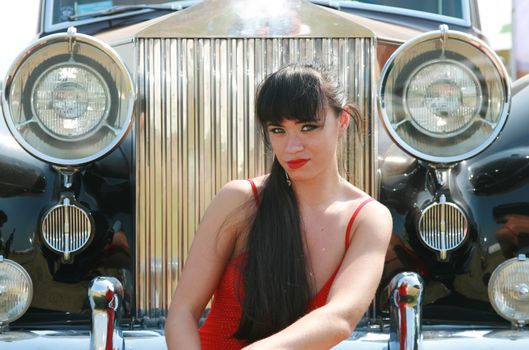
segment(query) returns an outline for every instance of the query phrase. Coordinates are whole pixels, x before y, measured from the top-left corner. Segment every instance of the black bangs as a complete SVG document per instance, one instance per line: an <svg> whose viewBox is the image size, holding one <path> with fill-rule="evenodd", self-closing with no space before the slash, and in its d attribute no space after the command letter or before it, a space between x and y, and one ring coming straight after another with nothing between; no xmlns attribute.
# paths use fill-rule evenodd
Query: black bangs
<svg viewBox="0 0 529 350"><path fill-rule="evenodd" d="M322 89L322 84L320 74L309 66L297 66L291 65L283 68L269 76L259 88L256 101L256 115L261 124L265 127L268 123L279 124L285 119L306 122L320 121L325 115L325 105L327 99L325 93Z"/></svg>

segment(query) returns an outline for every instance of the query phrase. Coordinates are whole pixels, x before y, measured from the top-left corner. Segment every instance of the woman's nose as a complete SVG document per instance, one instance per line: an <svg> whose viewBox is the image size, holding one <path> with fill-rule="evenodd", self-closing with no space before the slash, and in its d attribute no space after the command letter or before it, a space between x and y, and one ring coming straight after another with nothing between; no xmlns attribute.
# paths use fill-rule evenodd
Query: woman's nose
<svg viewBox="0 0 529 350"><path fill-rule="evenodd" d="M288 135L286 147L286 151L290 153L295 153L300 151L303 150L303 144L301 140L298 136L294 134L289 134L291 135Z"/></svg>

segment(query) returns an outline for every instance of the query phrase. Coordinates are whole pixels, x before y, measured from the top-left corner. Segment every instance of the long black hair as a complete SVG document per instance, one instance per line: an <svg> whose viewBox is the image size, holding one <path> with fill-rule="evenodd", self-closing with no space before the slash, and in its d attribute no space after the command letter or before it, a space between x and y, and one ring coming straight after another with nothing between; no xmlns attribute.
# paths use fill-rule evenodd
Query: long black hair
<svg viewBox="0 0 529 350"><path fill-rule="evenodd" d="M260 194L260 203L247 237L247 260L242 268L243 280L242 314L240 323L234 337L252 342L274 334L292 323L305 314L311 295L310 283L307 272L302 226L299 207L294 193L286 180L285 171L274 157L271 171ZM345 105L345 99L335 79L325 69L311 65L292 64L284 67L267 77L257 91L255 113L267 141L267 123L279 124L285 119L307 122L318 121L325 117L326 107L330 108L338 115L342 112Z"/></svg>

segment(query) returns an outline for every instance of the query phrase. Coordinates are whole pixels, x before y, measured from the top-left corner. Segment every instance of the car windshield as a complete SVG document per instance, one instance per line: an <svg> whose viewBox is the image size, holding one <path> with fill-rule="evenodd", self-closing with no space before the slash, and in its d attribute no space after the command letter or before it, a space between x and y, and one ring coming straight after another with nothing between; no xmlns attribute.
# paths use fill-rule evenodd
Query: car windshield
<svg viewBox="0 0 529 350"><path fill-rule="evenodd" d="M84 0L53 0L52 15L52 24L57 24L70 21L94 14L103 11L121 7L124 8L130 7L130 10L139 10L144 9L151 5L155 6L162 5L169 5L180 2L178 1L156 0Z"/></svg>
<svg viewBox="0 0 529 350"><path fill-rule="evenodd" d="M379 5L403 9L419 11L439 15L463 19L463 0L430 0L426 1L412 0L352 0L349 2L358 4Z"/></svg>
<svg viewBox="0 0 529 350"><path fill-rule="evenodd" d="M52 24L58 24L64 22L70 21L74 18L79 18L85 15L100 11L108 10L117 6L141 6L158 5L176 3L186 1L146 0L53 0L53 5ZM340 1L340 3L350 3L354 6L370 5L391 7L401 9L419 11L439 15L458 18L462 19L464 15L463 4L463 0L430 0L426 1L410 0L353 0L349 1Z"/></svg>

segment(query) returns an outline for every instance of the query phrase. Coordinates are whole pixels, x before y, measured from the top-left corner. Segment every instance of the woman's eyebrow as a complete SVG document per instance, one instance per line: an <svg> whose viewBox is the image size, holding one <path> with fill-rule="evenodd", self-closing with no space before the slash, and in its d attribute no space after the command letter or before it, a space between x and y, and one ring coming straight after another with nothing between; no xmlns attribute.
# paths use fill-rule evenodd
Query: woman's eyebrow
<svg viewBox="0 0 529 350"><path fill-rule="evenodd" d="M274 123L267 123L267 126L282 126L282 124Z"/></svg>

